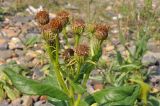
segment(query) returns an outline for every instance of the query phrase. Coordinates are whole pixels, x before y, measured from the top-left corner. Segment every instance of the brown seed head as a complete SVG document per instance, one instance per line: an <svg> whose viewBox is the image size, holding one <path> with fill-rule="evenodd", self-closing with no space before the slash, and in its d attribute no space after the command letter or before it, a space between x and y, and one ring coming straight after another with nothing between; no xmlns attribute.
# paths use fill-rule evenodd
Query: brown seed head
<svg viewBox="0 0 160 106"><path fill-rule="evenodd" d="M57 12L57 17L60 18L63 28L64 27L68 24L69 20L69 13L66 11L62 11L58 13Z"/></svg>
<svg viewBox="0 0 160 106"><path fill-rule="evenodd" d="M57 16L60 17L69 17L69 12L65 11L61 11L57 13Z"/></svg>
<svg viewBox="0 0 160 106"><path fill-rule="evenodd" d="M53 19L49 22L49 26L52 31L53 32L58 33L62 31L62 24L60 18L57 17Z"/></svg>
<svg viewBox="0 0 160 106"><path fill-rule="evenodd" d="M75 53L79 56L88 56L89 52L89 47L88 46L84 44L82 44L78 45L75 49Z"/></svg>
<svg viewBox="0 0 160 106"><path fill-rule="evenodd" d="M85 23L84 20L80 19L77 19L73 21L73 25L72 28L75 33L79 33L83 32L85 27Z"/></svg>
<svg viewBox="0 0 160 106"><path fill-rule="evenodd" d="M40 25L44 25L48 23L49 23L49 16L48 12L44 11L40 11L36 14L35 18L38 22Z"/></svg>
<svg viewBox="0 0 160 106"><path fill-rule="evenodd" d="M68 49L66 49L62 55L64 59L64 60L68 60L70 58L72 58L70 57L74 55L74 50L70 48Z"/></svg>
<svg viewBox="0 0 160 106"><path fill-rule="evenodd" d="M109 26L108 26L104 24L97 24L95 27L95 35L98 40L105 40L108 36L108 34Z"/></svg>

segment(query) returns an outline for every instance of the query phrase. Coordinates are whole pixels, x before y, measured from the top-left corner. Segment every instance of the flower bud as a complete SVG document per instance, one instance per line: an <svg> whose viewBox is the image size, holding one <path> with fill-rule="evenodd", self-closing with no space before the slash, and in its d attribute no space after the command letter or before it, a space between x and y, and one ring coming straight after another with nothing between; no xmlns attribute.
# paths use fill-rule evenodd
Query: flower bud
<svg viewBox="0 0 160 106"><path fill-rule="evenodd" d="M48 31L54 33L58 33L62 31L62 25L60 19L56 17L57 18L52 19L48 24L44 26L43 30L46 31Z"/></svg>
<svg viewBox="0 0 160 106"><path fill-rule="evenodd" d="M68 49L66 49L62 55L65 61L66 60L67 60L71 58L71 56L75 55L74 54L74 50L70 48Z"/></svg>
<svg viewBox="0 0 160 106"><path fill-rule="evenodd" d="M57 12L57 17L60 18L62 26L64 27L68 24L69 20L69 13L66 11L62 11L58 13Z"/></svg>
<svg viewBox="0 0 160 106"><path fill-rule="evenodd" d="M84 44L82 44L78 45L75 49L75 53L79 56L88 56L89 54L89 47L88 46Z"/></svg>
<svg viewBox="0 0 160 106"><path fill-rule="evenodd" d="M35 18L38 22L40 25L44 25L49 23L49 16L48 12L44 11L40 11L36 14Z"/></svg>
<svg viewBox="0 0 160 106"><path fill-rule="evenodd" d="M84 32L85 24L85 22L81 19L77 19L73 21L73 23L72 28L75 33L79 33L79 34L83 32Z"/></svg>
<svg viewBox="0 0 160 106"><path fill-rule="evenodd" d="M99 24L95 26L95 37L99 40L104 40L108 37L108 33L109 27L107 25L103 24Z"/></svg>

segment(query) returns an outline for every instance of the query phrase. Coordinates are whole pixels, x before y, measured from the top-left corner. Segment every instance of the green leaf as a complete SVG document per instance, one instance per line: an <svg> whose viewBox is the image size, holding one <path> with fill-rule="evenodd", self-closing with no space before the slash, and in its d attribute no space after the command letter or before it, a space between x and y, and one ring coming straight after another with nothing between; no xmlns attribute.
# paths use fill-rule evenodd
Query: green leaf
<svg viewBox="0 0 160 106"><path fill-rule="evenodd" d="M151 89L149 85L146 83L140 80L134 79L130 79L130 81L134 82L140 85L141 89L140 97L141 99L144 103L145 104L147 104L147 99L150 89Z"/></svg>
<svg viewBox="0 0 160 106"><path fill-rule="evenodd" d="M7 95L11 100L14 100L20 96L19 92L15 90L14 89L9 87L10 86L5 86L2 88L4 88Z"/></svg>
<svg viewBox="0 0 160 106"><path fill-rule="evenodd" d="M67 101L55 99L56 98L51 98L49 97L48 99L50 103L54 105L55 106L69 106L67 102Z"/></svg>
<svg viewBox="0 0 160 106"><path fill-rule="evenodd" d="M60 87L57 81L56 77L49 75L47 76L43 79L40 81L44 84L45 84L55 87L60 88Z"/></svg>
<svg viewBox="0 0 160 106"><path fill-rule="evenodd" d="M149 96L148 102L148 106L160 106L160 100L157 98L153 96Z"/></svg>
<svg viewBox="0 0 160 106"><path fill-rule="evenodd" d="M118 50L117 53L117 60L120 65L123 63L123 58L120 52Z"/></svg>
<svg viewBox="0 0 160 106"><path fill-rule="evenodd" d="M81 93L81 94L85 92L86 90L79 84L75 83L71 81L70 80L71 84L71 85L74 89L76 93Z"/></svg>
<svg viewBox="0 0 160 106"><path fill-rule="evenodd" d="M39 41L39 37L35 36L33 36L27 39L26 38L26 42L25 40L24 43L26 46L32 46Z"/></svg>
<svg viewBox="0 0 160 106"><path fill-rule="evenodd" d="M135 69L140 69L141 67L141 65L135 64L124 64L126 65L122 65L118 67L119 69L120 70L125 72L132 71L137 70Z"/></svg>
<svg viewBox="0 0 160 106"><path fill-rule="evenodd" d="M78 106L90 106L86 101L82 99L79 104Z"/></svg>
<svg viewBox="0 0 160 106"><path fill-rule="evenodd" d="M2 85L0 85L0 102L4 99L5 95Z"/></svg>
<svg viewBox="0 0 160 106"><path fill-rule="evenodd" d="M140 88L138 85L129 85L131 86L127 85L129 86L113 87L112 87L105 89L101 91L99 91L89 96L85 99L88 103L93 104L95 102L96 102L101 106L107 106L120 105L124 105L133 106L135 101L136 101L137 97L139 96Z"/></svg>
<svg viewBox="0 0 160 106"><path fill-rule="evenodd" d="M5 68L4 72L11 80L13 84L14 86L15 84L15 87L23 93L31 95L45 95L50 97L55 98L62 100L65 100L69 99L67 95L62 91L57 88L52 86L49 84L42 83L37 81L35 81L31 79L26 78L20 75L19 75L11 69L9 68Z"/></svg>

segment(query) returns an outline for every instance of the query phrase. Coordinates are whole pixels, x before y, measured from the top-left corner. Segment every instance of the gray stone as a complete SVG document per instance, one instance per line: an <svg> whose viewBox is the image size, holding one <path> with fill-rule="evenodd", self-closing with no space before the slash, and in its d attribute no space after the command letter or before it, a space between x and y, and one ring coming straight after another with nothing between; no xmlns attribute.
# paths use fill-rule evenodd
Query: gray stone
<svg viewBox="0 0 160 106"><path fill-rule="evenodd" d="M24 48L24 46L19 38L15 37L14 36L8 44L9 44L9 49L20 49Z"/></svg>
<svg viewBox="0 0 160 106"><path fill-rule="evenodd" d="M15 49L15 54L19 56L24 56L25 53L24 50Z"/></svg>
<svg viewBox="0 0 160 106"><path fill-rule="evenodd" d="M3 100L0 104L0 106L8 106L8 101L7 100Z"/></svg>
<svg viewBox="0 0 160 106"><path fill-rule="evenodd" d="M8 44L6 43L2 43L4 44L0 44L0 50L6 50L8 48Z"/></svg>
<svg viewBox="0 0 160 106"><path fill-rule="evenodd" d="M157 53L160 52L160 43L156 43L156 41L151 39L148 43L147 46L149 50L156 53L157 51Z"/></svg>
<svg viewBox="0 0 160 106"><path fill-rule="evenodd" d="M148 64L152 64L156 63L157 60L153 54L148 53L144 55L142 59L142 64L146 66L150 65Z"/></svg>
<svg viewBox="0 0 160 106"><path fill-rule="evenodd" d="M28 16L23 17L25 16L16 16L13 18L13 22L16 23L16 22L27 23L31 21L32 19L33 21L33 16L28 15Z"/></svg>
<svg viewBox="0 0 160 106"><path fill-rule="evenodd" d="M0 58L5 60L12 57L14 55L13 51L9 50L1 50L0 53Z"/></svg>
<svg viewBox="0 0 160 106"><path fill-rule="evenodd" d="M3 37L1 38L0 36L0 50L6 50L8 47L7 39Z"/></svg>
<svg viewBox="0 0 160 106"><path fill-rule="evenodd" d="M21 102L22 104L22 99L20 98L16 98L18 99L13 100L11 104L9 105L14 106L22 106Z"/></svg>
<svg viewBox="0 0 160 106"><path fill-rule="evenodd" d="M47 102L45 104L43 101L39 101L35 103L34 102L34 106L55 106L53 105L52 104Z"/></svg>
<svg viewBox="0 0 160 106"><path fill-rule="evenodd" d="M44 76L43 72L39 71L41 69L34 69L33 72L32 79L38 79Z"/></svg>

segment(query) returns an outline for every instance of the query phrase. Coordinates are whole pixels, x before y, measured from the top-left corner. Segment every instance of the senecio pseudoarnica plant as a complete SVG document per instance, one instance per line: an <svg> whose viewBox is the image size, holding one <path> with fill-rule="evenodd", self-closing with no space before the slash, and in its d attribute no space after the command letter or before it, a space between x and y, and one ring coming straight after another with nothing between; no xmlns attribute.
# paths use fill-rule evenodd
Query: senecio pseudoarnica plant
<svg viewBox="0 0 160 106"><path fill-rule="evenodd" d="M113 106L118 105L125 106L123 105L133 106L141 94L142 99L146 99L148 91L147 89L136 84L127 83L123 86L117 87L109 87L101 91L96 92L92 94L89 94L86 89L87 82L89 78L90 73L95 67L99 59L102 55L102 45L103 41L107 39L108 36L109 26L104 23L97 23L92 25L88 25L81 19L70 19L71 15L66 11L62 11L58 13L55 18L51 19L50 20L48 12L44 11L37 12L36 19L37 21L42 33L42 37L45 42L46 51L49 55L51 67L50 68L50 73L43 79L39 81L36 81L17 74L16 72L12 71L12 68L7 68L7 67L3 70L6 75L10 78L13 84L20 91L25 94L34 95L43 95L48 96L49 101L56 106L89 106L96 103L97 105L104 106ZM73 34L74 40L75 40L74 44L70 44L67 36L67 32L66 27L70 24ZM87 43L81 43L81 39L86 31L89 42ZM62 38L65 42L68 48L65 48L63 44L59 43ZM66 50L61 50L64 49ZM140 84L143 85L145 84Z"/></svg>
<svg viewBox="0 0 160 106"><path fill-rule="evenodd" d="M70 98L71 99L69 103L70 105L79 106L80 101L83 94L82 92L78 92L75 90L80 89L74 87L77 83L76 87L86 88L86 84L89 77L90 72L93 70L94 66L102 54L102 50L101 46L103 41L107 39L109 27L107 25L103 24L98 24L94 25L91 34L90 39L95 41L90 42L90 46L86 44L81 44L80 39L81 38L86 27L85 22L81 19L75 19L70 22L70 18L69 20L70 15L68 12L64 11L57 13L57 17L53 18L54 19L49 19L49 16L46 11L40 11L36 16L37 21L39 24L41 28L42 32L42 36L44 39L46 43L47 47L47 53L48 53L51 60L52 65L53 65L56 76L59 84L61 88ZM69 45L66 33L66 28L67 24L71 24L73 33L74 34L75 44L73 45ZM60 43L60 35L61 31L64 34L66 43L67 44L69 48L64 50L64 52L60 53L61 49L63 48L61 44ZM61 54L64 60L64 67L60 67L62 66L60 62L60 60Z"/></svg>

